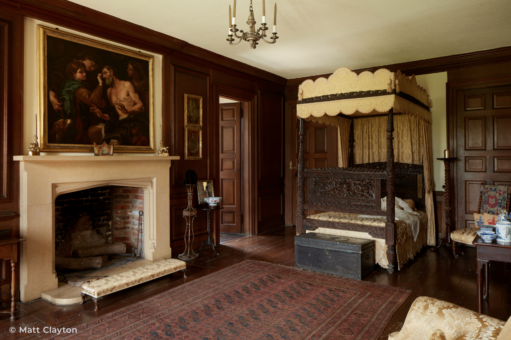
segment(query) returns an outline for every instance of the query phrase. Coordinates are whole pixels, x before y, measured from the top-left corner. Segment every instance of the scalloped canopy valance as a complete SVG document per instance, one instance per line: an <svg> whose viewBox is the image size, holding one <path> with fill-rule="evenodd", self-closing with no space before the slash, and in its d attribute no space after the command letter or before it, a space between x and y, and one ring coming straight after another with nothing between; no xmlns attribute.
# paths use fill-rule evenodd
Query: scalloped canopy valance
<svg viewBox="0 0 511 340"><path fill-rule="evenodd" d="M386 69L380 69L373 73L366 71L358 75L347 68L343 67L336 70L328 79L320 78L314 81L306 80L299 86L297 112L298 117L308 120L329 122L334 126L336 119L329 118L342 115L363 117L369 115L387 114L391 108L396 113L401 113L415 116L431 124L431 115L430 111L431 103L426 90L417 84L415 76L408 77L399 71L394 73Z"/></svg>

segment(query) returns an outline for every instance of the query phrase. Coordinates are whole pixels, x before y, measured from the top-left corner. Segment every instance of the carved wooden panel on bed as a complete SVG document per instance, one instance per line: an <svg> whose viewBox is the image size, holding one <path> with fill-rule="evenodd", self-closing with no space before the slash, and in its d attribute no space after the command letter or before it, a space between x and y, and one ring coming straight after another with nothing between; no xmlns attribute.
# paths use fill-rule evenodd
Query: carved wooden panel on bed
<svg viewBox="0 0 511 340"><path fill-rule="evenodd" d="M321 169L308 169L304 170L304 177L308 178L309 194L309 203L306 208L315 210L326 211L334 211L347 213L366 214L381 216L386 216L385 212L381 210L382 182L386 177L386 172L381 170L358 168L325 168Z"/></svg>
<svg viewBox="0 0 511 340"><path fill-rule="evenodd" d="M410 199L414 200L417 209L425 211L425 187L423 166L419 165L394 162L395 170L395 197L398 197L402 199ZM387 162L378 162L374 163L358 164L354 166L357 168L381 170L386 170ZM381 193L382 197L386 197L386 178L382 182Z"/></svg>

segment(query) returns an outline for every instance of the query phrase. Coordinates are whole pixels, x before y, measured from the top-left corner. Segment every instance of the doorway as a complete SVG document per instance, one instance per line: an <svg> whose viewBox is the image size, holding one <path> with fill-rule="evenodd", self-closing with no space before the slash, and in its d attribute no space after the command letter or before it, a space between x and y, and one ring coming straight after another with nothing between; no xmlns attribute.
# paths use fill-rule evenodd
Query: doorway
<svg viewBox="0 0 511 340"><path fill-rule="evenodd" d="M243 103L239 101L234 100L223 97L219 97L219 180L219 194L222 199L223 210L220 211L220 233L239 234L243 234L243 183L242 179L243 167Z"/></svg>

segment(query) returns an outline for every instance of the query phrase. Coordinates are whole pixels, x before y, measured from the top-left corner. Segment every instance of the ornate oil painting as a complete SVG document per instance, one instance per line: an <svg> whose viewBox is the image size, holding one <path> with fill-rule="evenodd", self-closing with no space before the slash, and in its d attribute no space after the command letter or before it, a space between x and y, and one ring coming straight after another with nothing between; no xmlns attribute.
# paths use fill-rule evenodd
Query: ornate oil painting
<svg viewBox="0 0 511 340"><path fill-rule="evenodd" d="M185 127L185 160L202 160L202 129L199 127Z"/></svg>
<svg viewBox="0 0 511 340"><path fill-rule="evenodd" d="M184 94L185 111L185 119L184 126L198 126L202 127L202 97L188 94Z"/></svg>
<svg viewBox="0 0 511 340"><path fill-rule="evenodd" d="M116 152L154 152L153 121L153 56L43 26L38 26L39 78L40 118L39 131L41 138L41 151L92 152L94 143L115 145Z"/></svg>

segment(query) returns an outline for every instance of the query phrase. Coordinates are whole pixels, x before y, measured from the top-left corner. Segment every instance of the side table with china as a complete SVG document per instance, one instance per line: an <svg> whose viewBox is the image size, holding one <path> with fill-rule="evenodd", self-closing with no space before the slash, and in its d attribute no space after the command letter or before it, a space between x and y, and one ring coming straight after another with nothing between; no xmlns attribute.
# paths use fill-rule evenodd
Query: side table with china
<svg viewBox="0 0 511 340"><path fill-rule="evenodd" d="M507 218L507 211L503 210L502 214L498 216L500 220L496 223L495 230L489 226L478 231L478 236L473 243L476 247L476 261L478 308L479 313L483 314L483 299L488 299L489 295L489 265L490 261L498 261L511 263L511 222Z"/></svg>

